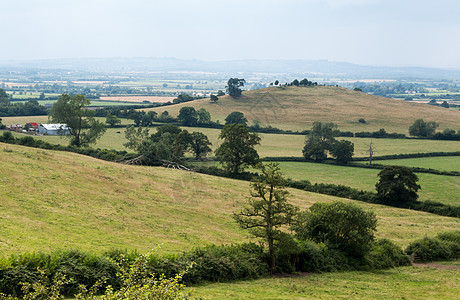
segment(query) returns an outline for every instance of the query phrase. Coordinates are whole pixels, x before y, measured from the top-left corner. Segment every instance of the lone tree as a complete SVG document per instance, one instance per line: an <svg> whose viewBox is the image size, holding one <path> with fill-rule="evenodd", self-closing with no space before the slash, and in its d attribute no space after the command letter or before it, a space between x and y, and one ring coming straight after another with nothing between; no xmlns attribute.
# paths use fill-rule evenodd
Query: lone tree
<svg viewBox="0 0 460 300"><path fill-rule="evenodd" d="M218 158L225 169L233 174L237 174L244 170L248 165L256 165L259 160L259 156L257 152L254 148L255 146L260 144L261 138L255 133L251 133L245 125L241 124L229 124L224 127L220 133L219 138L224 140L223 142L215 152L217 158Z"/></svg>
<svg viewBox="0 0 460 300"><path fill-rule="evenodd" d="M62 94L59 98L57 102L54 103L50 111L50 115L52 122L66 124L69 129L71 139L70 144L78 147L83 146L87 146L94 143L105 133L106 129L102 122L95 120L93 111L88 110L87 107L91 102L82 95L69 96L68 94Z"/></svg>
<svg viewBox="0 0 460 300"><path fill-rule="evenodd" d="M439 124L433 121L426 122L422 119L418 119L414 121L414 123L409 128L409 134L412 136L429 137L433 135L434 135L436 129L439 125Z"/></svg>
<svg viewBox="0 0 460 300"><path fill-rule="evenodd" d="M275 242L281 240L284 234L280 228L291 223L298 210L297 208L289 203L287 199L289 193L285 189L285 181L277 163L270 163L266 165L260 164L258 166L262 174L261 178L254 179L251 184L251 196L247 201L246 205L240 212L234 213L234 218L242 228L250 230L251 234L264 240L268 246L270 261L270 271L273 273L276 267L276 257Z"/></svg>
<svg viewBox="0 0 460 300"><path fill-rule="evenodd" d="M216 103L218 100L219 99L218 96L217 96L213 94L211 94L210 97L211 102Z"/></svg>
<svg viewBox="0 0 460 300"><path fill-rule="evenodd" d="M243 113L235 111L235 112L230 113L225 119L226 125L231 124L242 124L247 125L248 120L245 118Z"/></svg>
<svg viewBox="0 0 460 300"><path fill-rule="evenodd" d="M380 178L376 185L378 201L385 204L397 206L408 204L415 202L418 198L417 192L421 187L417 184L418 178L417 176L410 168L401 166L386 166L378 175Z"/></svg>
<svg viewBox="0 0 460 300"><path fill-rule="evenodd" d="M245 80L245 79L234 78L230 78L228 81L226 88L227 93L232 97L235 98L237 98L241 96L242 91L239 87L244 86Z"/></svg>
<svg viewBox="0 0 460 300"><path fill-rule="evenodd" d="M377 220L375 214L370 211L366 211L357 205L340 201L336 201L329 203L323 203L319 202L312 205L308 211L300 213L297 221L293 228L295 230L297 238L301 240L312 240L317 243L324 243L330 248L339 250L349 256L356 257L363 257L370 249L370 245L374 238L374 234L376 230Z"/></svg>
<svg viewBox="0 0 460 300"><path fill-rule="evenodd" d="M303 152L305 159L310 160L323 161L327 156L327 152L332 150L332 145L336 142L335 138L338 134L337 125L333 123L314 122L311 131L310 129L309 137L304 147Z"/></svg>

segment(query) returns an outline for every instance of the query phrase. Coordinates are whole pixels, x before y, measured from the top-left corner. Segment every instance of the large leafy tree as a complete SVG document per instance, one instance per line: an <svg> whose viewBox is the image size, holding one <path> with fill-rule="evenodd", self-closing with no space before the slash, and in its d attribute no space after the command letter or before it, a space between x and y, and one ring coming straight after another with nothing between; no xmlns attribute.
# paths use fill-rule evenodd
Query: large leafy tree
<svg viewBox="0 0 460 300"><path fill-rule="evenodd" d="M308 160L313 160L320 161L326 159L328 152L332 151L333 146L336 141L335 137L338 136L339 131L337 129L337 125L333 123L314 122L308 138L304 147L303 152L304 157Z"/></svg>
<svg viewBox="0 0 460 300"><path fill-rule="evenodd" d="M201 159L205 157L208 153L212 151L210 147L212 145L207 136L200 132L192 132L190 136L190 149L194 154L196 159Z"/></svg>
<svg viewBox="0 0 460 300"><path fill-rule="evenodd" d="M272 273L275 270L276 264L276 242L281 240L285 234L281 230L282 227L291 223L298 209L288 202L287 198L289 194L285 189L285 181L277 163L271 163L267 165L258 164L262 176L253 180L251 184L251 196L241 211L234 213L234 217L241 227L245 229L249 229L254 236L260 238L267 243L270 257L270 269Z"/></svg>
<svg viewBox="0 0 460 300"><path fill-rule="evenodd" d="M331 149L331 154L336 158L337 162L342 164L346 164L351 161L354 153L354 145L352 142L344 140L334 142Z"/></svg>
<svg viewBox="0 0 460 300"><path fill-rule="evenodd" d="M357 257L363 257L370 249L370 245L374 238L374 234L376 230L377 222L375 214L370 211L366 211L357 205L340 201L336 201L329 203L323 203L319 202L312 205L308 211L302 212L293 228L296 232L296 236L301 240L312 240L318 243L325 243L328 247L339 250L347 255Z"/></svg>
<svg viewBox="0 0 460 300"><path fill-rule="evenodd" d="M241 96L242 92L243 91L239 88L242 86L244 86L245 80L245 79L234 78L230 78L227 83L226 89L228 94L232 97L234 98L238 98Z"/></svg>
<svg viewBox="0 0 460 300"><path fill-rule="evenodd" d="M183 125L189 126L193 126L197 125L199 117L199 116L194 107L193 107L185 106L187 107L182 107L179 112L178 119Z"/></svg>
<svg viewBox="0 0 460 300"><path fill-rule="evenodd" d="M259 160L259 156L254 147L260 143L261 138L255 133L251 133L245 125L241 124L229 124L224 127L220 133L219 138L224 140L223 142L216 151L216 156L226 170L234 174L238 174L246 167L249 165L256 165Z"/></svg>
<svg viewBox="0 0 460 300"><path fill-rule="evenodd" d="M71 96L67 94L62 94L59 98L57 102L54 103L50 111L50 117L52 122L66 124L69 128L70 135L69 136L71 140L70 144L78 147L83 146L87 146L96 142L105 132L105 127L103 123L94 119L94 112L87 109L87 107L91 102L82 95Z"/></svg>
<svg viewBox="0 0 460 300"><path fill-rule="evenodd" d="M386 166L378 175L380 178L376 185L378 199L381 203L393 205L402 205L414 202L418 199L417 191L421 188L417 183L418 177L410 168L402 166Z"/></svg>
<svg viewBox="0 0 460 300"><path fill-rule="evenodd" d="M245 118L243 113L241 112L236 111L231 113L225 118L226 125L229 124L242 124L247 125L248 120Z"/></svg>

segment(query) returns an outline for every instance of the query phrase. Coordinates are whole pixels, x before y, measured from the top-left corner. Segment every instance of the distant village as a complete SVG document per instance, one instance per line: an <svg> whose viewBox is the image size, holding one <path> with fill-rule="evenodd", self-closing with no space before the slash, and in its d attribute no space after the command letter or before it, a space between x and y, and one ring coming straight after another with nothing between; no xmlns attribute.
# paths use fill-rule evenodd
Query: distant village
<svg viewBox="0 0 460 300"><path fill-rule="evenodd" d="M15 124L7 125L6 128L8 130L21 133L27 133L37 135L66 135L70 134L69 127L65 124L39 124L35 122L29 122L24 125L20 124Z"/></svg>

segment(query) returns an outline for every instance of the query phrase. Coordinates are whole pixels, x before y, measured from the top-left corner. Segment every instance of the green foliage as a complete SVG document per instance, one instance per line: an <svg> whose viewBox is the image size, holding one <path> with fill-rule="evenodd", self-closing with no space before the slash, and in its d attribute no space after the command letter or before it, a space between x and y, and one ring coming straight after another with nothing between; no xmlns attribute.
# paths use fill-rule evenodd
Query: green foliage
<svg viewBox="0 0 460 300"><path fill-rule="evenodd" d="M354 153L354 145L352 142L344 140L334 142L331 149L331 154L336 158L337 162L342 164L346 164L351 161Z"/></svg>
<svg viewBox="0 0 460 300"><path fill-rule="evenodd" d="M456 259L460 259L460 231L453 231L449 232L444 232L439 234L433 238L427 237L413 242L407 247L405 251L407 254L412 256L414 260L419 261L435 261Z"/></svg>
<svg viewBox="0 0 460 300"><path fill-rule="evenodd" d="M259 156L257 152L254 148L256 145L260 144L260 137L255 133L250 133L248 128L242 124L229 124L224 127L220 133L219 138L224 140L215 153L217 157L225 169L233 174L237 174L244 170L245 167L257 164L259 160Z"/></svg>
<svg viewBox="0 0 460 300"><path fill-rule="evenodd" d="M318 243L325 243L329 248L339 250L348 256L357 257L362 257L369 252L371 243L374 238L374 233L376 230L377 220L373 212L364 210L360 207L356 205L339 201L335 201L330 203L316 203L310 207L309 211L301 213L296 223L293 227L297 237L301 240L305 240L310 239Z"/></svg>
<svg viewBox="0 0 460 300"><path fill-rule="evenodd" d="M218 96L217 96L213 94L211 94L210 97L211 102L216 103L218 100Z"/></svg>
<svg viewBox="0 0 460 300"><path fill-rule="evenodd" d="M230 113L225 119L226 125L231 124L242 124L247 125L247 119L245 118L243 113L235 111L235 112Z"/></svg>
<svg viewBox="0 0 460 300"><path fill-rule="evenodd" d="M9 99L8 94L4 91L5 90L0 88L0 105L5 105L5 106L9 104Z"/></svg>
<svg viewBox="0 0 460 300"><path fill-rule="evenodd" d="M399 246L395 245L394 243L387 239L379 239L372 243L370 252L365 256L366 264L369 268L374 270L379 269L385 269L397 267L402 266L410 265L410 259Z"/></svg>
<svg viewBox="0 0 460 300"><path fill-rule="evenodd" d="M417 192L421 187L417 184L418 177L410 168L401 166L386 166L383 170L378 173L379 179L376 185L378 199L380 203L395 205L399 205L407 203L412 203L416 201L418 197Z"/></svg>
<svg viewBox="0 0 460 300"><path fill-rule="evenodd" d="M70 144L78 147L83 146L87 146L96 142L105 132L105 127L103 123L94 119L93 115L94 113L86 108L91 102L82 95L69 96L68 94L62 94L59 98L53 105L50 112L50 116L53 122L66 124L69 128L71 141Z"/></svg>
<svg viewBox="0 0 460 300"><path fill-rule="evenodd" d="M195 109L196 108L185 106L180 109L178 117L178 121L182 123L183 125L188 126L194 126L198 124L198 115Z"/></svg>
<svg viewBox="0 0 460 300"><path fill-rule="evenodd" d="M246 79L230 78L227 83L226 89L228 94L232 97L235 98L239 98L241 95L242 91L239 87L244 86L245 80Z"/></svg>
<svg viewBox="0 0 460 300"><path fill-rule="evenodd" d="M426 122L422 119L418 119L414 121L414 123L409 128L409 133L411 136L430 137L434 135L436 129L439 125L439 124L433 121Z"/></svg>
<svg viewBox="0 0 460 300"><path fill-rule="evenodd" d="M240 212L234 213L234 218L242 228L249 229L252 235L261 239L268 244L270 260L270 269L273 273L276 265L275 246L275 241L279 241L283 234L281 230L281 226L289 225L292 221L294 216L297 212L297 207L289 204L287 198L289 194L285 189L285 181L277 163L271 163L267 165L260 164L258 167L262 174L261 178L255 178L251 184L251 198L248 199L246 205Z"/></svg>
<svg viewBox="0 0 460 300"><path fill-rule="evenodd" d="M194 132L190 134L190 148L193 153L194 153L196 159L203 159L208 153L212 151L210 147L212 145L207 136L200 132Z"/></svg>
<svg viewBox="0 0 460 300"><path fill-rule="evenodd" d="M322 161L326 159L328 151L336 158L338 163L344 164L349 162L352 158L354 150L354 146L352 142L341 140L343 141L338 141L334 138L339 135L340 131L337 129L337 125L333 123L314 122L312 128L309 133L309 137L306 142L302 152L306 160Z"/></svg>
<svg viewBox="0 0 460 300"><path fill-rule="evenodd" d="M198 110L197 109L197 113L196 111L198 118L198 124L207 124L211 123L211 115L206 109L202 108Z"/></svg>
<svg viewBox="0 0 460 300"><path fill-rule="evenodd" d="M4 129L6 127L3 123L2 125L2 118L0 118L0 129Z"/></svg>

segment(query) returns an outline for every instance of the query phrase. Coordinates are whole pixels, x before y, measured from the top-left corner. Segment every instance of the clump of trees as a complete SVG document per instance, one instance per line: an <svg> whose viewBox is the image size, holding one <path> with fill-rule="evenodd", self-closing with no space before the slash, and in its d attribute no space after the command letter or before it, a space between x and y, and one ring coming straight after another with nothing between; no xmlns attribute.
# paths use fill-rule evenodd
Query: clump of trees
<svg viewBox="0 0 460 300"><path fill-rule="evenodd" d="M246 83L245 79L234 78L230 78L227 83L226 90L229 95L234 98L238 98L241 96L242 92L243 91L239 88L243 86L244 86L245 81Z"/></svg>
<svg viewBox="0 0 460 300"><path fill-rule="evenodd" d="M354 144L345 140L338 141L334 138L340 134L336 124L330 123L314 122L309 134L309 137L306 142L302 152L306 160L322 161L326 159L328 153L335 157L338 163L345 164L352 160L352 158L354 151Z"/></svg>
<svg viewBox="0 0 460 300"><path fill-rule="evenodd" d="M94 111L88 110L87 107L91 102L82 95L77 95L71 96L67 94L63 94L59 97L58 101L54 103L50 111L51 122L65 124L68 126L70 134L68 137L70 138L70 144L77 147L86 146L93 144L105 133L106 129L103 123L94 118Z"/></svg>
<svg viewBox="0 0 460 300"><path fill-rule="evenodd" d="M187 107L182 107L179 112L179 114L177 118L179 122L186 126L193 126L212 123L211 122L211 115L206 109L202 108L198 110L195 110L195 108L186 106Z"/></svg>
<svg viewBox="0 0 460 300"><path fill-rule="evenodd" d="M436 130L439 126L438 122L430 121L426 122L422 119L418 119L414 121L414 122L409 128L409 134L412 136L427 137L429 137L433 136Z"/></svg>
<svg viewBox="0 0 460 300"><path fill-rule="evenodd" d="M285 190L286 182L277 163L271 163L267 165L259 165L260 175L254 178L251 184L250 197L244 204L242 209L234 213L234 218L242 228L250 230L252 235L262 240L268 247L268 258L269 269L271 273L290 266L295 270L309 271L314 270L326 270L330 268L339 269L353 261L357 264L366 264L365 256L374 263L377 259L373 258L374 242L377 220L373 212L365 210L354 204L338 201L327 203L315 203L309 210L302 212L288 201L289 193ZM389 247L404 256L401 249L389 242ZM407 258L402 260L403 264L407 262Z"/></svg>
<svg viewBox="0 0 460 300"><path fill-rule="evenodd" d="M133 126L126 127L125 136L128 141L123 146L136 151L143 157L139 160L141 164L154 164L162 160L166 160L176 162L181 162L184 158L186 152L192 152L197 159L203 159L211 150L211 144L207 136L201 133L194 132L190 133L186 130L181 130L178 126L172 125L166 125L156 128L157 132L153 134L149 135L149 129L140 127L136 128Z"/></svg>

